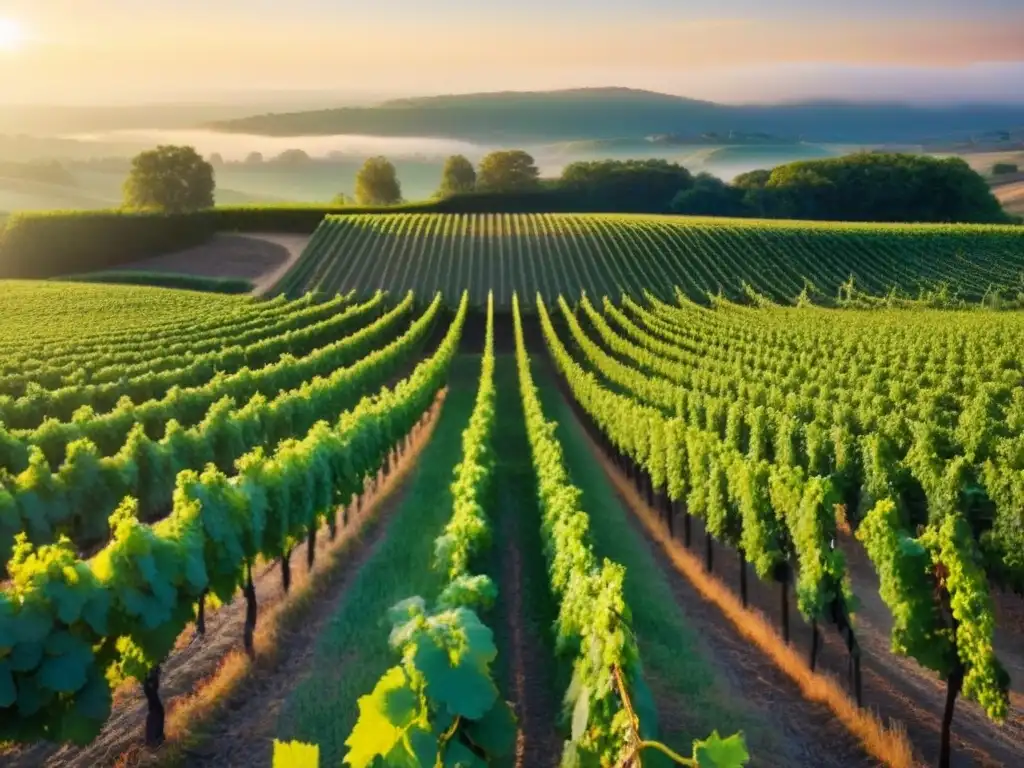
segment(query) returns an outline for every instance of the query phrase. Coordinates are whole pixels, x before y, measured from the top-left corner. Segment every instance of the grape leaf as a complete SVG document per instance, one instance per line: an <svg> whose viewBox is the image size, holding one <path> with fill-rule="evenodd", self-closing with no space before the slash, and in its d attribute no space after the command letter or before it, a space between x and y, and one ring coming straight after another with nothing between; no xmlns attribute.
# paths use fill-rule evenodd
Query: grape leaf
<svg viewBox="0 0 1024 768"><path fill-rule="evenodd" d="M319 749L317 745L306 744L298 741L284 742L274 739L273 768L319 768Z"/></svg>
<svg viewBox="0 0 1024 768"><path fill-rule="evenodd" d="M444 768L487 768L487 763L474 754L473 752L460 742L452 741L447 746L443 764Z"/></svg>
<svg viewBox="0 0 1024 768"><path fill-rule="evenodd" d="M447 709L452 714L459 715L475 720L481 718L493 704L497 696L497 689L484 668L474 663L476 659L466 652L452 667L452 660L447 650L428 640L418 644L414 657L414 663L417 669L421 670L426 680L426 689L428 697Z"/></svg>
<svg viewBox="0 0 1024 768"><path fill-rule="evenodd" d="M467 734L474 744L484 750L490 758L504 757L511 754L515 746L517 732L515 716L509 704L504 701L499 701L480 719L469 723L466 730Z"/></svg>
<svg viewBox="0 0 1024 768"><path fill-rule="evenodd" d="M79 690L86 682L88 668L92 660L92 653L87 647L75 647L60 655L48 657L41 666L38 677L41 684L54 691L61 692L73 692Z"/></svg>
<svg viewBox="0 0 1024 768"><path fill-rule="evenodd" d="M110 685L103 673L94 666L89 669L87 683L75 694L75 710L82 716L101 723L105 722L110 713L112 702L112 697Z"/></svg>
<svg viewBox="0 0 1024 768"><path fill-rule="evenodd" d="M697 761L699 768L741 768L746 765L749 760L749 756L742 733L735 734L723 740L715 729L708 738L703 741L694 741L694 756Z"/></svg>
<svg viewBox="0 0 1024 768"><path fill-rule="evenodd" d="M345 743L349 751L343 760L354 768L366 768L372 765L376 757L388 755L403 738L404 728L396 726L391 718L392 710L399 714L409 714L403 707L409 701L402 692L411 692L410 683L402 667L396 666L387 671L370 694L360 697L358 701L359 719Z"/></svg>
<svg viewBox="0 0 1024 768"><path fill-rule="evenodd" d="M44 646L42 642L23 642L15 645L8 659L12 670L18 672L27 672L33 670L38 667L42 659L44 650Z"/></svg>

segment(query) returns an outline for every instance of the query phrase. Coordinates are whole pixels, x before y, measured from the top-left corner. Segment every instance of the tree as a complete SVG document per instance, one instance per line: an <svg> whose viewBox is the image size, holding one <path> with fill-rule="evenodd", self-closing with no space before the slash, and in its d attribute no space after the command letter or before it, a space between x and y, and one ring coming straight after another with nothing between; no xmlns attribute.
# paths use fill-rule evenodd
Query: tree
<svg viewBox="0 0 1024 768"><path fill-rule="evenodd" d="M446 161L442 173L442 180L436 196L442 198L456 194L470 192L474 190L477 180L476 172L471 162L464 155L452 155Z"/></svg>
<svg viewBox="0 0 1024 768"><path fill-rule="evenodd" d="M401 188L394 165L383 156L368 158L357 173L355 179L355 198L360 205L375 206L382 206L393 205L401 202Z"/></svg>
<svg viewBox="0 0 1024 768"><path fill-rule="evenodd" d="M740 174L733 179L733 186L742 189L762 189L767 185L772 173L770 170L753 170L748 172Z"/></svg>
<svg viewBox="0 0 1024 768"><path fill-rule="evenodd" d="M338 206L352 206L356 205L355 199L346 193L342 192L337 194L331 201L331 205Z"/></svg>
<svg viewBox="0 0 1024 768"><path fill-rule="evenodd" d="M283 152L270 161L277 164L296 166L308 164L311 162L310 156L304 151L300 149L288 149Z"/></svg>
<svg viewBox="0 0 1024 768"><path fill-rule="evenodd" d="M750 211L744 200L744 190L735 186L731 186L712 174L701 172L695 179L692 187L679 192L671 201L671 212L680 214L716 216L750 216Z"/></svg>
<svg viewBox="0 0 1024 768"><path fill-rule="evenodd" d="M1000 175L1017 174L1019 171L1019 166L1014 163L997 163L993 165L991 172L994 175Z"/></svg>
<svg viewBox="0 0 1024 768"><path fill-rule="evenodd" d="M480 162L476 185L478 191L501 192L526 191L536 189L539 185L539 172L531 155L522 150L506 150L491 152Z"/></svg>
<svg viewBox="0 0 1024 768"><path fill-rule="evenodd" d="M662 159L608 160L571 163L563 170L560 181L562 189L572 197L580 210L645 213L666 213L673 200L679 193L692 187L694 182L692 175L686 168Z"/></svg>
<svg viewBox="0 0 1024 768"><path fill-rule="evenodd" d="M244 161L246 165L258 165L263 163L264 159L262 153L255 151L248 154Z"/></svg>
<svg viewBox="0 0 1024 768"><path fill-rule="evenodd" d="M129 175L124 185L124 200L127 207L136 209L161 211L169 213L185 213L213 207L215 183L213 166L199 155L193 147L164 145L140 154L133 159Z"/></svg>

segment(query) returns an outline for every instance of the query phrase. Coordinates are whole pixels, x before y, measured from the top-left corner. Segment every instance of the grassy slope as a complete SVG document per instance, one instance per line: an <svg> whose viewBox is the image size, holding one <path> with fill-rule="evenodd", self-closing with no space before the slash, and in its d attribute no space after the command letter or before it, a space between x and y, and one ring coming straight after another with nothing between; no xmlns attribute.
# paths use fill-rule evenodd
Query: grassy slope
<svg viewBox="0 0 1024 768"><path fill-rule="evenodd" d="M370 692L383 671L398 662L388 645L389 626L384 615L398 601L417 594L432 600L442 588L442 575L432 570L433 542L452 512L450 487L453 469L461 457L461 436L473 407L480 366L478 356L461 356L454 361L449 383L450 389L440 420L389 523L389 530L380 546L354 580L336 615L332 618L317 645L314 666L319 673L301 683L285 703L279 719L276 738L296 739L320 745L321 765L339 765L346 751L344 744L357 718L357 698Z"/></svg>
<svg viewBox="0 0 1024 768"><path fill-rule="evenodd" d="M620 562L627 569L626 600L631 609L645 674L653 689L667 692L680 706L680 712L660 713L660 731L664 742L686 754L693 739L706 737L714 728L725 734L743 729L751 743L764 744L771 741L771 734L764 733L755 716L726 682L717 677L706 643L690 626L642 536L632 527L614 489L595 460L586 436L544 364L534 364L534 372L546 416L559 423L558 434L573 481L582 490L584 509L589 513L596 554Z"/></svg>

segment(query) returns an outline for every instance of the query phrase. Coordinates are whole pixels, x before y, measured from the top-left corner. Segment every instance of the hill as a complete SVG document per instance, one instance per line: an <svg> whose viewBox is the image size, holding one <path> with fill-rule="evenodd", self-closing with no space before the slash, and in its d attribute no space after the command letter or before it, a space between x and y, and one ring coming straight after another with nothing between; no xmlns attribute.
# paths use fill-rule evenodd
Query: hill
<svg viewBox="0 0 1024 768"><path fill-rule="evenodd" d="M818 102L770 105L726 105L647 91L622 88L598 88L554 91L481 93L395 100L370 107L356 107L262 115L209 123L214 130L277 136L349 134L396 136L448 137L492 141L522 141L608 139L666 134L689 134L741 132L796 137L809 141L846 142L917 142L936 137L950 137L1024 123L1024 106L958 105L927 107L893 104Z"/></svg>
<svg viewBox="0 0 1024 768"><path fill-rule="evenodd" d="M1024 228L989 226L842 224L733 219L582 214L508 215L372 214L328 217L279 289L292 296L315 289L331 293L355 290L364 296L382 288L399 295L410 289L424 296L440 290L450 299L468 287L473 303L483 307L492 288L499 307L509 309L514 291L531 304L537 292L550 299L560 294L570 297L652 293L670 299L676 285L694 300L706 301L709 293L737 299L748 298L746 285L761 295L782 303L793 302L810 283L809 298L826 304L834 300L844 284L877 296L894 289L914 295L946 286L966 300L980 300L992 286L1013 297L1024 288L1020 283L1024 260Z"/></svg>

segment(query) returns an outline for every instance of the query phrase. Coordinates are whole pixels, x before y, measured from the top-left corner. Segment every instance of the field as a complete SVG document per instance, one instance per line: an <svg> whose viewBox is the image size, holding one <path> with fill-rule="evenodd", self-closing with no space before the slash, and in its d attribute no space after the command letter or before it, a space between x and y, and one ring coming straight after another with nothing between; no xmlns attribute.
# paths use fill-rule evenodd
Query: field
<svg viewBox="0 0 1024 768"><path fill-rule="evenodd" d="M584 291L591 296L641 295L646 290L665 300L678 288L693 300L706 301L709 293L733 299L748 299L746 287L771 300L788 304L803 294L816 304L834 301L844 286L876 296L896 290L914 297L943 288L966 300L977 301L994 291L1010 297L1024 290L1024 229L1011 227L820 224L771 221L601 215L479 215L405 214L397 215L329 217L314 235L300 265L280 287L291 296L310 290L371 292L380 289L457 295L466 288L474 305L481 307L492 289L499 307L508 310L514 292L530 306L538 292L548 301L560 294L576 299Z"/></svg>
<svg viewBox="0 0 1024 768"><path fill-rule="evenodd" d="M518 766L670 764L665 749L707 765L819 766L1016 765L1024 730L1024 314L992 306L1024 289L1024 238L1012 228L827 225L600 216L479 216L396 214L328 218L268 297L81 282L0 281L0 685L0 761L5 765L269 765L276 750L316 750L318 765L390 763ZM931 309L937 294L964 302L959 309Z"/></svg>

